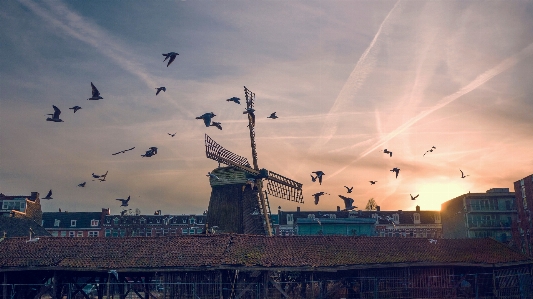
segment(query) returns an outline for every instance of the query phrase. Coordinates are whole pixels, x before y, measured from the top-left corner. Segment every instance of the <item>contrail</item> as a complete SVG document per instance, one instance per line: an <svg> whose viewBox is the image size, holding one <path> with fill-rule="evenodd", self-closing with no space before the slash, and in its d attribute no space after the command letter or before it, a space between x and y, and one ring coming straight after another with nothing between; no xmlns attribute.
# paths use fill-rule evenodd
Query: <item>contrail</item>
<svg viewBox="0 0 533 299"><path fill-rule="evenodd" d="M485 83L494 77L517 64L522 59L533 54L533 42L516 54L503 60L499 64L479 75L471 82L456 92L441 99L441 101L431 108L422 112L397 128L361 154L355 159L342 168L338 170L334 173L328 176L329 179L341 172L349 166L367 155L383 145L385 143L404 131L420 120L424 118L435 111L440 109L466 94L472 91Z"/></svg>
<svg viewBox="0 0 533 299"><path fill-rule="evenodd" d="M370 44L359 59L354 69L347 80L336 99L327 116L321 134L322 137L317 140L322 144L327 143L332 137L336 131L337 127L337 117L334 116L335 112L338 111L341 104L354 96L365 80L368 74L374 66L375 60L371 52L381 34L383 27L393 12L400 2L400 0L398 0L382 22L378 30Z"/></svg>
<svg viewBox="0 0 533 299"><path fill-rule="evenodd" d="M136 60L132 57L132 53L126 50L127 48L114 41L117 40L101 29L96 25L90 24L80 15L72 11L60 2L45 2L50 9L48 10L42 6L30 0L18 0L24 5L29 8L32 12L41 17L50 23L66 32L70 36L90 45L115 62L124 69L140 78L145 84L151 88L159 86L153 78L137 65ZM183 111L183 107L172 101L167 97L163 96L168 102L183 112L193 115L190 111Z"/></svg>

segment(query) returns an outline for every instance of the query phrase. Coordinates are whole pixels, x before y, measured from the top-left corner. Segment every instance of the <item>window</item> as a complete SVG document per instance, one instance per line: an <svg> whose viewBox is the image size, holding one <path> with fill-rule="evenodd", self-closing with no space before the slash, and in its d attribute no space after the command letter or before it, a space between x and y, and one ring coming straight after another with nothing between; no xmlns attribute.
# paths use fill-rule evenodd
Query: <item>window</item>
<svg viewBox="0 0 533 299"><path fill-rule="evenodd" d="M440 213L436 213L438 214L435 214L435 223L441 223L441 217Z"/></svg>
<svg viewBox="0 0 533 299"><path fill-rule="evenodd" d="M202 234L203 230L202 228L197 228L196 231L197 234Z"/></svg>
<svg viewBox="0 0 533 299"><path fill-rule="evenodd" d="M187 228L183 228L182 230L182 234L186 235L187 233L188 235L188 229Z"/></svg>
<svg viewBox="0 0 533 299"><path fill-rule="evenodd" d="M203 220L202 219L198 219L198 223L201 224L203 223Z"/></svg>
<svg viewBox="0 0 533 299"><path fill-rule="evenodd" d="M89 231L88 234L89 237L97 237L99 236L99 232L97 231Z"/></svg>
<svg viewBox="0 0 533 299"><path fill-rule="evenodd" d="M78 231L77 233L77 237L83 237L83 231Z"/></svg>
<svg viewBox="0 0 533 299"><path fill-rule="evenodd" d="M192 227L189 231L190 234L195 234L195 229L193 228Z"/></svg>
<svg viewBox="0 0 533 299"><path fill-rule="evenodd" d="M314 219L315 217L315 215L313 214L308 214L308 217L306 218Z"/></svg>
<svg viewBox="0 0 533 299"><path fill-rule="evenodd" d="M53 237L57 237L58 235L58 231L52 231L51 233Z"/></svg>
<svg viewBox="0 0 533 299"><path fill-rule="evenodd" d="M293 224L293 214L287 214L287 224Z"/></svg>
<svg viewBox="0 0 533 299"><path fill-rule="evenodd" d="M113 221L115 225L118 225L119 223L119 219L118 218L114 218Z"/></svg>
<svg viewBox="0 0 533 299"><path fill-rule="evenodd" d="M69 231L69 237L75 237L75 232L73 231Z"/></svg>
<svg viewBox="0 0 533 299"><path fill-rule="evenodd" d="M149 229L147 230L146 231L146 237L151 237L152 235L152 231L153 230Z"/></svg>
<svg viewBox="0 0 533 299"><path fill-rule="evenodd" d="M190 225L191 224L195 224L196 222L195 218L193 217L192 216L189 220Z"/></svg>
<svg viewBox="0 0 533 299"><path fill-rule="evenodd" d="M62 237L66 237L66 231L61 231L60 236Z"/></svg>
<svg viewBox="0 0 533 299"><path fill-rule="evenodd" d="M140 220L140 224L146 224L146 219L142 218Z"/></svg>
<svg viewBox="0 0 533 299"><path fill-rule="evenodd" d="M54 227L59 227L60 223L60 220L56 219L54 221Z"/></svg>
<svg viewBox="0 0 533 299"><path fill-rule="evenodd" d="M105 232L105 237L111 237L111 230L110 229L106 229Z"/></svg>
<svg viewBox="0 0 533 299"><path fill-rule="evenodd" d="M93 227L97 227L99 223L99 220L93 220L95 219L91 220L91 226Z"/></svg>
<svg viewBox="0 0 533 299"><path fill-rule="evenodd" d="M399 223L399 214L393 214L393 220L395 223Z"/></svg>
<svg viewBox="0 0 533 299"><path fill-rule="evenodd" d="M170 235L172 236L176 236L177 234L176 229L170 229Z"/></svg>
<svg viewBox="0 0 533 299"><path fill-rule="evenodd" d="M25 209L25 203L24 201L16 200L4 200L2 204L2 209L5 210L13 210L22 211L22 213Z"/></svg>
<svg viewBox="0 0 533 299"><path fill-rule="evenodd" d="M414 220L414 224L420 224L420 214L418 213L414 213L413 216Z"/></svg>
<svg viewBox="0 0 533 299"><path fill-rule="evenodd" d="M77 220L71 220L71 227L76 227Z"/></svg>
<svg viewBox="0 0 533 299"><path fill-rule="evenodd" d="M119 233L119 231L117 230L112 230L112 237L118 237Z"/></svg>

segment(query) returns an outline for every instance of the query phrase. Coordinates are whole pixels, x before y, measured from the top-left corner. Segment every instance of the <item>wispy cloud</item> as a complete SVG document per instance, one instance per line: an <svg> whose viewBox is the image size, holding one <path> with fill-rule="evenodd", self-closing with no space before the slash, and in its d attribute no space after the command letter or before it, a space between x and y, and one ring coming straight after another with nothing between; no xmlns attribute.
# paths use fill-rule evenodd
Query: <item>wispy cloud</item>
<svg viewBox="0 0 533 299"><path fill-rule="evenodd" d="M141 60L125 46L120 44L117 37L111 35L97 25L90 22L80 15L70 9L60 1L43 1L45 5L29 0L18 0L24 5L37 15L41 17L46 21L64 32L70 36L91 46L110 59L125 70L136 76L150 88L158 86L157 80L139 65ZM171 100L169 96L162 94L161 98L163 98L177 109L192 116L191 112L186 110L180 105Z"/></svg>
<svg viewBox="0 0 533 299"><path fill-rule="evenodd" d="M328 177L331 178L340 173L349 166L377 149L390 140L403 132L420 120L451 103L464 95L474 90L494 77L517 64L522 59L533 54L533 42L518 53L507 58L494 67L477 76L474 80L454 93L442 98L441 101L432 107L420 113L403 124L374 144L361 154L354 160L349 163Z"/></svg>

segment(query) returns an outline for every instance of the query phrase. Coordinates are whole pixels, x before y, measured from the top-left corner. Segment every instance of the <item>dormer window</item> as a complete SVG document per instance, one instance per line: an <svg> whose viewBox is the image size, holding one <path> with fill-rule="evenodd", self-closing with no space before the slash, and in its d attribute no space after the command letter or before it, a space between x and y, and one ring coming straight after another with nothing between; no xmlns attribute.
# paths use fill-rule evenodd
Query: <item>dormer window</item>
<svg viewBox="0 0 533 299"><path fill-rule="evenodd" d="M437 213L435 216L435 223L441 223L441 217L440 213Z"/></svg>
<svg viewBox="0 0 533 299"><path fill-rule="evenodd" d="M187 221L184 217L183 222L185 225L187 222Z"/></svg>
<svg viewBox="0 0 533 299"><path fill-rule="evenodd" d="M288 225L292 225L294 220L293 219L293 214L287 214L287 223Z"/></svg>
<svg viewBox="0 0 533 299"><path fill-rule="evenodd" d="M414 224L420 224L420 214L418 213L414 213L413 216Z"/></svg>
<svg viewBox="0 0 533 299"><path fill-rule="evenodd" d="M315 215L313 214L308 214L308 217L306 218L314 219L315 217Z"/></svg>
<svg viewBox="0 0 533 299"><path fill-rule="evenodd" d="M397 225L399 222L399 214L393 214L393 220Z"/></svg>
<svg viewBox="0 0 533 299"><path fill-rule="evenodd" d="M142 218L140 220L140 224L146 224L146 219Z"/></svg>
<svg viewBox="0 0 533 299"><path fill-rule="evenodd" d="M60 220L56 219L54 221L54 227L59 227L60 223Z"/></svg>
<svg viewBox="0 0 533 299"><path fill-rule="evenodd" d="M99 220L97 220L93 219L92 221L91 219L91 227L97 227L99 224Z"/></svg>
<svg viewBox="0 0 533 299"><path fill-rule="evenodd" d="M115 225L118 225L119 223L119 219L118 218L114 218L113 221Z"/></svg>
<svg viewBox="0 0 533 299"><path fill-rule="evenodd" d="M71 227L76 227L77 220L71 220Z"/></svg>
<svg viewBox="0 0 533 299"><path fill-rule="evenodd" d="M194 217L192 217L189 219L189 223L191 224L195 224L196 221Z"/></svg>

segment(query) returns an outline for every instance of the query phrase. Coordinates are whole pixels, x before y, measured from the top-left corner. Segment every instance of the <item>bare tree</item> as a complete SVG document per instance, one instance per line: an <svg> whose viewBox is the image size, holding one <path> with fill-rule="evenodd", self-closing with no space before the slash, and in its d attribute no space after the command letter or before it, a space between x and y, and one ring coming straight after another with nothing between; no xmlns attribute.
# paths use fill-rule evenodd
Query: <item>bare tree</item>
<svg viewBox="0 0 533 299"><path fill-rule="evenodd" d="M366 208L365 206L365 210L370 211L378 210L377 209L377 204L375 200L373 199L375 198L370 198L367 203Z"/></svg>

